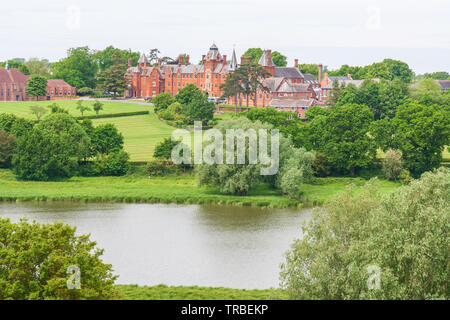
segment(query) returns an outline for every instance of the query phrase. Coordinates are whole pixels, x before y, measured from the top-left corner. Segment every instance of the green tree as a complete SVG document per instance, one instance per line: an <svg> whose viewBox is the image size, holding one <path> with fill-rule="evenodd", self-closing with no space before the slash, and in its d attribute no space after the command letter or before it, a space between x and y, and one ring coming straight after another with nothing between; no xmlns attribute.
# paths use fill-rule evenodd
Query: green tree
<svg viewBox="0 0 450 320"><path fill-rule="evenodd" d="M10 60L6 61L8 62L1 62L0 65L1 68L5 68L6 67L6 63L8 63L9 68L12 69L17 69L25 75L29 75L31 74L29 69L28 68L24 63L18 61Z"/></svg>
<svg viewBox="0 0 450 320"><path fill-rule="evenodd" d="M78 164L77 160L81 159L88 152L89 138L81 126L70 116L64 113L54 113L45 118L30 131L26 134L17 139L17 145L18 152L13 159L13 171L20 179L45 181L60 178L65 178L70 177L74 174Z"/></svg>
<svg viewBox="0 0 450 320"><path fill-rule="evenodd" d="M104 91L109 93L112 92L115 98L118 92L124 92L126 85L126 81L124 75L127 69L127 64L123 62L123 58L121 52L115 52L111 58L111 66L109 67L100 74L99 81L101 82L101 86Z"/></svg>
<svg viewBox="0 0 450 320"><path fill-rule="evenodd" d="M191 101L187 105L183 106L183 114L189 118L191 122L195 121L199 121L206 122L213 119L214 114L215 110L215 105L213 102L209 102L207 97L203 95L202 96L196 97Z"/></svg>
<svg viewBox="0 0 450 320"><path fill-rule="evenodd" d="M95 152L103 154L108 154L116 152L122 150L124 141L123 135L118 131L117 127L113 124L103 124L95 127L93 134L92 143Z"/></svg>
<svg viewBox="0 0 450 320"><path fill-rule="evenodd" d="M127 65L129 59L131 59L133 65L136 65L138 60L140 56L140 52L134 52L130 50L124 50L116 48L112 46L109 46L104 49L93 53L93 58L96 63L101 71L104 71L113 65L118 63L113 58L114 55L120 55L120 63Z"/></svg>
<svg viewBox="0 0 450 320"><path fill-rule="evenodd" d="M37 101L39 97L46 96L47 92L47 80L45 77L38 75L34 75L30 77L28 81L25 89L26 95L32 97L36 97Z"/></svg>
<svg viewBox="0 0 450 320"><path fill-rule="evenodd" d="M0 276L0 300L27 300L104 300L122 298L113 284L117 277L113 275L112 266L102 262L103 250L96 247L96 243L91 241L87 235L76 235L76 229L61 223L49 224L29 223L25 219L13 224L9 219L0 219L0 254L2 261ZM72 290L67 287L69 277L68 268L72 266L76 266L81 273L79 290Z"/></svg>
<svg viewBox="0 0 450 320"><path fill-rule="evenodd" d="M156 146L153 156L155 158L167 160L170 160L172 157L172 151L176 146L180 144L180 142L178 141L172 141L171 138L166 138Z"/></svg>
<svg viewBox="0 0 450 320"><path fill-rule="evenodd" d="M16 137L22 136L27 132L32 129L34 124L33 121L18 117L12 114L0 114L0 130L4 130L9 134L13 135Z"/></svg>
<svg viewBox="0 0 450 320"><path fill-rule="evenodd" d="M129 154L122 150L115 150L108 154L103 154L99 153L94 160L94 171L98 174L104 176L123 176L129 171L130 167L129 158Z"/></svg>
<svg viewBox="0 0 450 320"><path fill-rule="evenodd" d="M373 114L367 106L351 104L350 105L338 106L332 107L329 116L320 115L314 118L308 125L299 128L299 137L297 138L300 144L311 150L319 151L325 154L330 164L339 171L350 173L353 177L358 169L370 167L374 162L376 154L376 143L373 137L368 134L370 126L373 121Z"/></svg>
<svg viewBox="0 0 450 320"><path fill-rule="evenodd" d="M17 151L16 146L16 140L14 136L10 135L5 131L4 130L0 130L0 168L9 168L11 164L11 161L13 157Z"/></svg>
<svg viewBox="0 0 450 320"><path fill-rule="evenodd" d="M198 88L194 85L190 84L184 87L185 88L180 89L175 97L176 102L180 103L181 105L186 106L196 99L200 99L204 97L204 93Z"/></svg>
<svg viewBox="0 0 450 320"><path fill-rule="evenodd" d="M450 107L436 105L428 106L419 104L415 102L410 102L399 107L395 116L392 120L392 127L395 133L391 137L392 142L386 145L392 145L403 153L404 166L416 177L420 176L423 172L431 170L438 167L442 161L442 153L446 145L450 145Z"/></svg>
<svg viewBox="0 0 450 320"><path fill-rule="evenodd" d="M167 109L167 107L171 105L175 100L169 93L165 92L158 94L157 96L152 99L152 103L154 106L155 112L156 112Z"/></svg>
<svg viewBox="0 0 450 320"><path fill-rule="evenodd" d="M243 57L250 57L252 63L257 64L262 56L264 52L261 48L250 48L244 53ZM275 66L280 67L285 67L287 64L287 60L286 56L283 55L277 51L273 51L272 54L272 62L273 60Z"/></svg>
<svg viewBox="0 0 450 320"><path fill-rule="evenodd" d="M272 54L272 59L274 63L275 66L280 67L286 67L287 65L287 57L283 55L277 51L274 51Z"/></svg>
<svg viewBox="0 0 450 320"><path fill-rule="evenodd" d="M246 97L246 102L247 112L249 109L249 98L253 96L254 104L256 104L257 95L257 91L260 90L264 92L270 92L269 88L264 85L264 79L270 76L270 73L263 67L255 63L245 64L241 65L235 73L238 78L240 82L242 94Z"/></svg>
<svg viewBox="0 0 450 320"><path fill-rule="evenodd" d="M411 81L413 77L413 72L406 63L398 60L388 59L384 59L383 62L387 67L392 77L391 79L386 79L389 80L399 79L403 82L409 84Z"/></svg>
<svg viewBox="0 0 450 320"><path fill-rule="evenodd" d="M83 100L79 100L77 101L77 105L76 109L79 110L83 118L84 115L85 110L86 111L90 111L91 109L87 106L83 105Z"/></svg>
<svg viewBox="0 0 450 320"><path fill-rule="evenodd" d="M450 170L442 168L436 172L424 174L420 180L412 181L411 185L400 188L388 195L383 194L374 182L368 183L359 194L352 189L340 194L321 210L316 211L311 222L303 228L303 239L294 241L281 267L281 285L289 299L353 300L360 299L414 300L419 299L448 299L448 222L450 218Z"/></svg>
<svg viewBox="0 0 450 320"><path fill-rule="evenodd" d="M95 60L94 53L87 46L85 47L72 48L68 50L68 56L60 61L55 63L53 73L53 78L62 79L72 86L79 88L86 87L95 88L98 66Z"/></svg>
<svg viewBox="0 0 450 320"><path fill-rule="evenodd" d="M235 114L237 113L237 109L238 101L240 106L239 111L241 111L241 101L240 97L243 93L243 89L241 85L241 81L239 77L239 74L235 72L228 74L226 81L225 82L221 84L221 89L223 93L222 98L234 98L235 106Z"/></svg>
<svg viewBox="0 0 450 320"><path fill-rule="evenodd" d="M98 117L100 110L103 110L103 103L100 102L96 100L93 105L93 109L96 113Z"/></svg>
<svg viewBox="0 0 450 320"><path fill-rule="evenodd" d="M382 170L387 180L397 180L400 174L403 170L402 153L398 150L393 150L391 149L386 152L384 159L382 161Z"/></svg>
<svg viewBox="0 0 450 320"><path fill-rule="evenodd" d="M41 117L47 113L47 111L44 107L36 105L37 106L30 106L30 112L36 116L38 121L40 121Z"/></svg>
<svg viewBox="0 0 450 320"><path fill-rule="evenodd" d="M41 60L37 58L30 58L25 64L29 71L31 75L39 75L43 77L48 78L50 77L50 70L48 60Z"/></svg>

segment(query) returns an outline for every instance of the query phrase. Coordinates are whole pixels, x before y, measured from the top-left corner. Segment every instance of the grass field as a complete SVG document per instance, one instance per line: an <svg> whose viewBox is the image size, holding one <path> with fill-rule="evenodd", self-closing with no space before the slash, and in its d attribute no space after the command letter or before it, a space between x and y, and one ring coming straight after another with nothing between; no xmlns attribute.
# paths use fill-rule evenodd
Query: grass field
<svg viewBox="0 0 450 320"><path fill-rule="evenodd" d="M261 300L282 299L282 291L274 289L260 290L246 290L223 288L195 287L171 287L163 285L149 287L145 286L129 285L118 285L116 286L126 300Z"/></svg>
<svg viewBox="0 0 450 320"><path fill-rule="evenodd" d="M49 182L18 181L10 170L1 169L0 174L0 201L29 201L33 200L44 201L65 201L110 202L129 202L197 204L215 204L249 206L258 206L278 208L291 207L302 205L299 201L290 199L282 195L277 191L263 184L251 190L247 196L222 195L218 189L197 186L197 181L194 175L155 177L149 178L141 176L107 177L74 177L65 181ZM308 204L322 204L340 191L344 191L350 183L355 183L360 189L364 184L364 180L347 178L330 178L328 179L319 179L315 184L304 184L301 189L304 193L302 202ZM400 184L381 180L380 183L383 191L389 192L395 189Z"/></svg>
<svg viewBox="0 0 450 320"><path fill-rule="evenodd" d="M114 118L94 119L93 122L95 126L106 123L111 123L117 126L118 130L124 135L124 147L126 151L130 153L131 161L149 161L152 159L154 150L157 144L167 137L170 137L171 133L175 128L169 126L159 120L152 111L149 115L133 116L122 117Z"/></svg>
<svg viewBox="0 0 450 320"><path fill-rule="evenodd" d="M10 113L29 119L36 119L35 115L31 114L30 110L30 106L37 105L44 107L46 107L51 104L56 103L61 107L69 111L70 114L74 116L81 116L80 111L76 109L77 105L75 100L57 100L53 101L25 102L0 102L0 113ZM101 101L103 104L103 110L100 111L100 114L111 114L127 112L141 111L150 110L151 106L140 105L138 104L110 101ZM92 108L93 101L88 101L83 101L83 105L90 107L91 110L84 113L85 116L92 115L96 115Z"/></svg>

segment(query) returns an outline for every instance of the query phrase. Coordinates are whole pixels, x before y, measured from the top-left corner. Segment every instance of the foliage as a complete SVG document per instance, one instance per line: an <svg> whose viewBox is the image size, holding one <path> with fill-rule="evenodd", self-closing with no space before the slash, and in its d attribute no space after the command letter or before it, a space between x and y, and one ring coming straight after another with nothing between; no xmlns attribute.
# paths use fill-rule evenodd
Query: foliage
<svg viewBox="0 0 450 320"><path fill-rule="evenodd" d="M111 65L100 74L99 81L101 84L100 86L105 92L112 93L115 98L116 94L125 90L126 85L126 81L124 75L127 69L127 64L122 61L122 54L119 52L115 52L112 56L110 61Z"/></svg>
<svg viewBox="0 0 450 320"><path fill-rule="evenodd" d="M78 100L77 103L77 105L76 109L80 111L83 118L84 115L84 112L92 110L87 106L83 105L83 100Z"/></svg>
<svg viewBox="0 0 450 320"><path fill-rule="evenodd" d="M316 64L299 64L299 71L304 74L310 74L318 78L318 65ZM323 69L323 74L327 72L327 66L324 66Z"/></svg>
<svg viewBox="0 0 450 320"><path fill-rule="evenodd" d="M264 51L260 48L250 48L244 53L243 57L249 57L251 58L251 62L257 64L262 56ZM275 66L281 67L285 67L287 64L287 60L286 56L283 55L277 51L272 51L272 59L274 63Z"/></svg>
<svg viewBox="0 0 450 320"><path fill-rule="evenodd" d="M323 153L317 151L315 160L312 165L312 168L314 172L314 176L319 177L326 177L330 175L332 170L327 158Z"/></svg>
<svg viewBox="0 0 450 320"><path fill-rule="evenodd" d="M7 168L11 165L11 161L13 157L17 151L16 146L16 140L14 136L10 135L5 131L0 129L0 168Z"/></svg>
<svg viewBox="0 0 450 320"><path fill-rule="evenodd" d="M157 112L161 110L168 109L166 108L174 102L175 102L173 97L168 93L166 92L164 92L157 95L157 96L152 99L152 103L154 106L155 112Z"/></svg>
<svg viewBox="0 0 450 320"><path fill-rule="evenodd" d="M77 89L77 94L80 96L89 96L93 94L94 92L95 91L91 88L87 87L82 87L84 88Z"/></svg>
<svg viewBox="0 0 450 320"><path fill-rule="evenodd" d="M131 59L133 65L136 65L138 60L140 56L140 52L134 52L130 50L124 50L116 48L112 46L109 46L104 49L99 51L96 51L93 55L94 60L97 64L100 70L103 71L107 69L113 65L116 64L118 59L119 59L121 63L126 65L128 63L128 59Z"/></svg>
<svg viewBox="0 0 450 320"><path fill-rule="evenodd" d="M8 60L7 62L10 69L17 69L25 75L29 75L31 74L30 71L27 66L23 63L16 61L12 60ZM1 68L5 68L6 66L6 62L0 62L0 66Z"/></svg>
<svg viewBox="0 0 450 320"><path fill-rule="evenodd" d="M13 224L9 219L0 219L0 255L2 259L2 264L0 268L0 299L27 300L81 300L90 299L94 300L115 299L121 297L113 285L117 277L113 275L111 265L104 264L100 258L103 254L103 250L96 247L96 243L91 241L87 235L77 236L75 228L60 223L50 224L29 223L25 219ZM67 285L70 274L66 273L70 266L77 266L81 273L80 283L81 287L79 290L70 290Z"/></svg>
<svg viewBox="0 0 450 320"><path fill-rule="evenodd" d="M94 130L91 137L92 143L93 148L96 153L107 154L114 153L123 149L123 145L124 141L123 135L118 131L117 127L113 124L107 123L109 124L98 125Z"/></svg>
<svg viewBox="0 0 450 320"><path fill-rule="evenodd" d="M154 287L131 285L116 285L117 289L121 292L125 299L130 300L269 300L282 295L282 291L275 289L253 290L221 288L199 287L171 287L164 285L152 286Z"/></svg>
<svg viewBox="0 0 450 320"><path fill-rule="evenodd" d="M259 159L255 163L251 163L249 158L250 150L250 143L245 141L245 150L246 158L244 164L237 164L235 155L235 164L228 164L225 158L227 154L224 148L222 163L196 165L196 168L200 185L206 185L219 188L222 194L247 195L249 191L262 181L268 182L273 187L292 198L298 198L300 194L300 185L312 176L312 170L311 166L314 159L314 154L306 151L305 149L297 149L293 148L290 139L280 135L279 158L279 164L278 171L271 176L267 176L263 177L260 170L263 166ZM272 124L262 123L258 121L253 122L246 118L236 117L221 122L214 128L218 130L225 136L228 129L233 129L237 130L241 129L245 132L250 129L254 129L258 136L260 130L269 130L273 128ZM233 141L235 151L239 146L237 140Z"/></svg>
<svg viewBox="0 0 450 320"><path fill-rule="evenodd" d="M376 154L376 144L374 138L368 135L369 128L373 120L373 114L367 106L352 104L339 106L332 107L328 116L321 115L317 116L307 125L299 128L299 132L296 139L298 145L306 147L309 150L314 150L325 154L330 164L338 171L348 173L353 176L358 169L367 168L371 166L374 161Z"/></svg>
<svg viewBox="0 0 450 320"><path fill-rule="evenodd" d="M382 170L387 180L397 180L399 176L403 169L402 162L402 155L401 151L397 150L393 150L391 149L386 152L385 157L382 161Z"/></svg>
<svg viewBox="0 0 450 320"><path fill-rule="evenodd" d="M188 105L195 100L197 100L203 98L204 96L203 92L193 84L189 84L178 91L177 95L175 97L175 101L179 103L184 106Z"/></svg>
<svg viewBox="0 0 450 320"><path fill-rule="evenodd" d="M38 97L46 96L47 92L47 80L45 77L38 75L32 75L28 80L25 90L27 96L39 98Z"/></svg>
<svg viewBox="0 0 450 320"><path fill-rule="evenodd" d="M356 193L351 189L335 198L322 210L318 210L309 224L303 228L303 239L295 241L286 255L286 259L281 268L281 285L290 299L387 299L391 300L404 299L408 300L423 299L448 299L448 252L449 242L448 231L450 191L450 170L443 168L433 173L425 173L420 180L412 181L410 186L405 186L387 196L381 196L372 181L360 193ZM380 287L373 280L377 268L380 272Z"/></svg>
<svg viewBox="0 0 450 320"><path fill-rule="evenodd" d="M47 108L49 108L52 114L53 113L65 113L67 114L70 113L66 110L62 108L56 103L52 103L52 104L47 106Z"/></svg>
<svg viewBox="0 0 450 320"><path fill-rule="evenodd" d="M16 116L12 114L0 114L0 130L3 130L10 134L14 135L16 137L22 136L23 135L30 130L31 130L34 124L33 122Z"/></svg>
<svg viewBox="0 0 450 320"><path fill-rule="evenodd" d="M168 160L172 158L172 150L173 150L175 146L179 145L181 143L178 141L174 141L173 142L171 138L165 138L163 141L156 146L153 156L155 158L164 159Z"/></svg>
<svg viewBox="0 0 450 320"><path fill-rule="evenodd" d="M417 85L410 90L410 96L421 104L428 105L438 104L442 105L446 105L450 106L450 91L442 92L440 87L435 80L426 78L418 82Z"/></svg>
<svg viewBox="0 0 450 320"><path fill-rule="evenodd" d="M32 114L34 114L37 118L38 121L40 121L41 117L47 113L47 111L44 107L36 105L34 106L30 106L30 110Z"/></svg>
<svg viewBox="0 0 450 320"><path fill-rule="evenodd" d="M203 96L196 97L186 105L183 106L183 114L188 117L191 122L195 121L199 121L206 122L209 120L213 119L215 109L215 105L213 102L209 102L207 97L203 95Z"/></svg>
<svg viewBox="0 0 450 320"><path fill-rule="evenodd" d="M175 172L175 168L176 166L172 161L168 160L160 159L150 161L147 165L146 170L149 176L162 176Z"/></svg>
<svg viewBox="0 0 450 320"><path fill-rule="evenodd" d="M49 64L48 60L42 59L44 60L41 60L37 58L30 58L25 64L25 65L28 69L30 74L34 75L38 75L42 76L46 78L49 78L50 74L49 70Z"/></svg>
<svg viewBox="0 0 450 320"><path fill-rule="evenodd" d="M72 177L77 166L77 160L86 154L88 149L89 139L82 127L76 123L74 119L68 115L63 113L54 113L43 120L30 131L26 134L18 138L17 145L18 152L13 159L13 168L14 172L20 179L27 180L36 180L45 181L57 178Z"/></svg>
<svg viewBox="0 0 450 320"><path fill-rule="evenodd" d="M79 88L85 87L94 88L96 84L95 78L97 73L98 67L94 57L94 53L86 46L84 47L72 48L68 50L68 56L60 61L55 63L53 78L62 79L72 86Z"/></svg>
<svg viewBox="0 0 450 320"><path fill-rule="evenodd" d="M315 117L320 116L326 116L329 114L329 110L320 106L313 106L309 108L308 109L305 114L305 117L307 121L312 121Z"/></svg>
<svg viewBox="0 0 450 320"><path fill-rule="evenodd" d="M97 116L99 115L100 110L103 110L103 103L100 102L96 100L93 105L93 110L95 111Z"/></svg>
<svg viewBox="0 0 450 320"><path fill-rule="evenodd" d="M236 76L240 84L241 88L239 92L243 94L246 98L247 111L249 108L249 98L252 97L256 105L257 94L258 90L262 91L266 93L270 91L269 88L264 85L264 79L272 75L264 67L254 62L250 63L242 64L235 72Z"/></svg>
<svg viewBox="0 0 450 320"><path fill-rule="evenodd" d="M107 176L122 176L126 174L130 168L129 158L129 154L122 150L117 150L119 151L114 151L108 154L98 154L94 161L94 170L98 175Z"/></svg>

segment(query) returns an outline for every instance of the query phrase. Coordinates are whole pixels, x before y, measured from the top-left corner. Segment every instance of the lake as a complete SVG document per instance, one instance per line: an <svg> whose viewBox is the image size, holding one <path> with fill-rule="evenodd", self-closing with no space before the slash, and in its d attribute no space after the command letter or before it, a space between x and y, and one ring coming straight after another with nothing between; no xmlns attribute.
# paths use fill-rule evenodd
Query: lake
<svg viewBox="0 0 450 320"><path fill-rule="evenodd" d="M119 275L117 284L157 285L161 284L172 285L222 287L249 289L261 289L279 286L279 266L283 259L283 255L295 238L302 238L301 225L312 217L312 209L265 209L249 207L152 204L90 204L60 202L48 203L29 203L0 204L0 216L16 222L25 217L39 222L50 223L57 221L77 227L77 234L91 234L91 239L97 242L98 246L105 249L103 261L113 265L115 274Z"/></svg>

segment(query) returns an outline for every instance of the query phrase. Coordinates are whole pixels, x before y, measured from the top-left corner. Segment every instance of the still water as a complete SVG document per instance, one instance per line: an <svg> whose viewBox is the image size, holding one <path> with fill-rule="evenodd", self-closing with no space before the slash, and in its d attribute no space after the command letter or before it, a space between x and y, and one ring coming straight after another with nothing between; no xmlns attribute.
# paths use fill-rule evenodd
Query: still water
<svg viewBox="0 0 450 320"><path fill-rule="evenodd" d="M301 225L312 217L312 209L294 210L290 209L279 210L239 207L186 205L112 204L36 203L0 204L0 217L9 218L15 222L25 217L43 223L61 222L77 227L77 234L91 234L91 239L97 242L98 246L105 249L103 260L112 265L118 277L117 283L124 284L155 285L159 284L241 288L248 289L278 287L279 264L283 261L283 255L295 238L301 238Z"/></svg>

